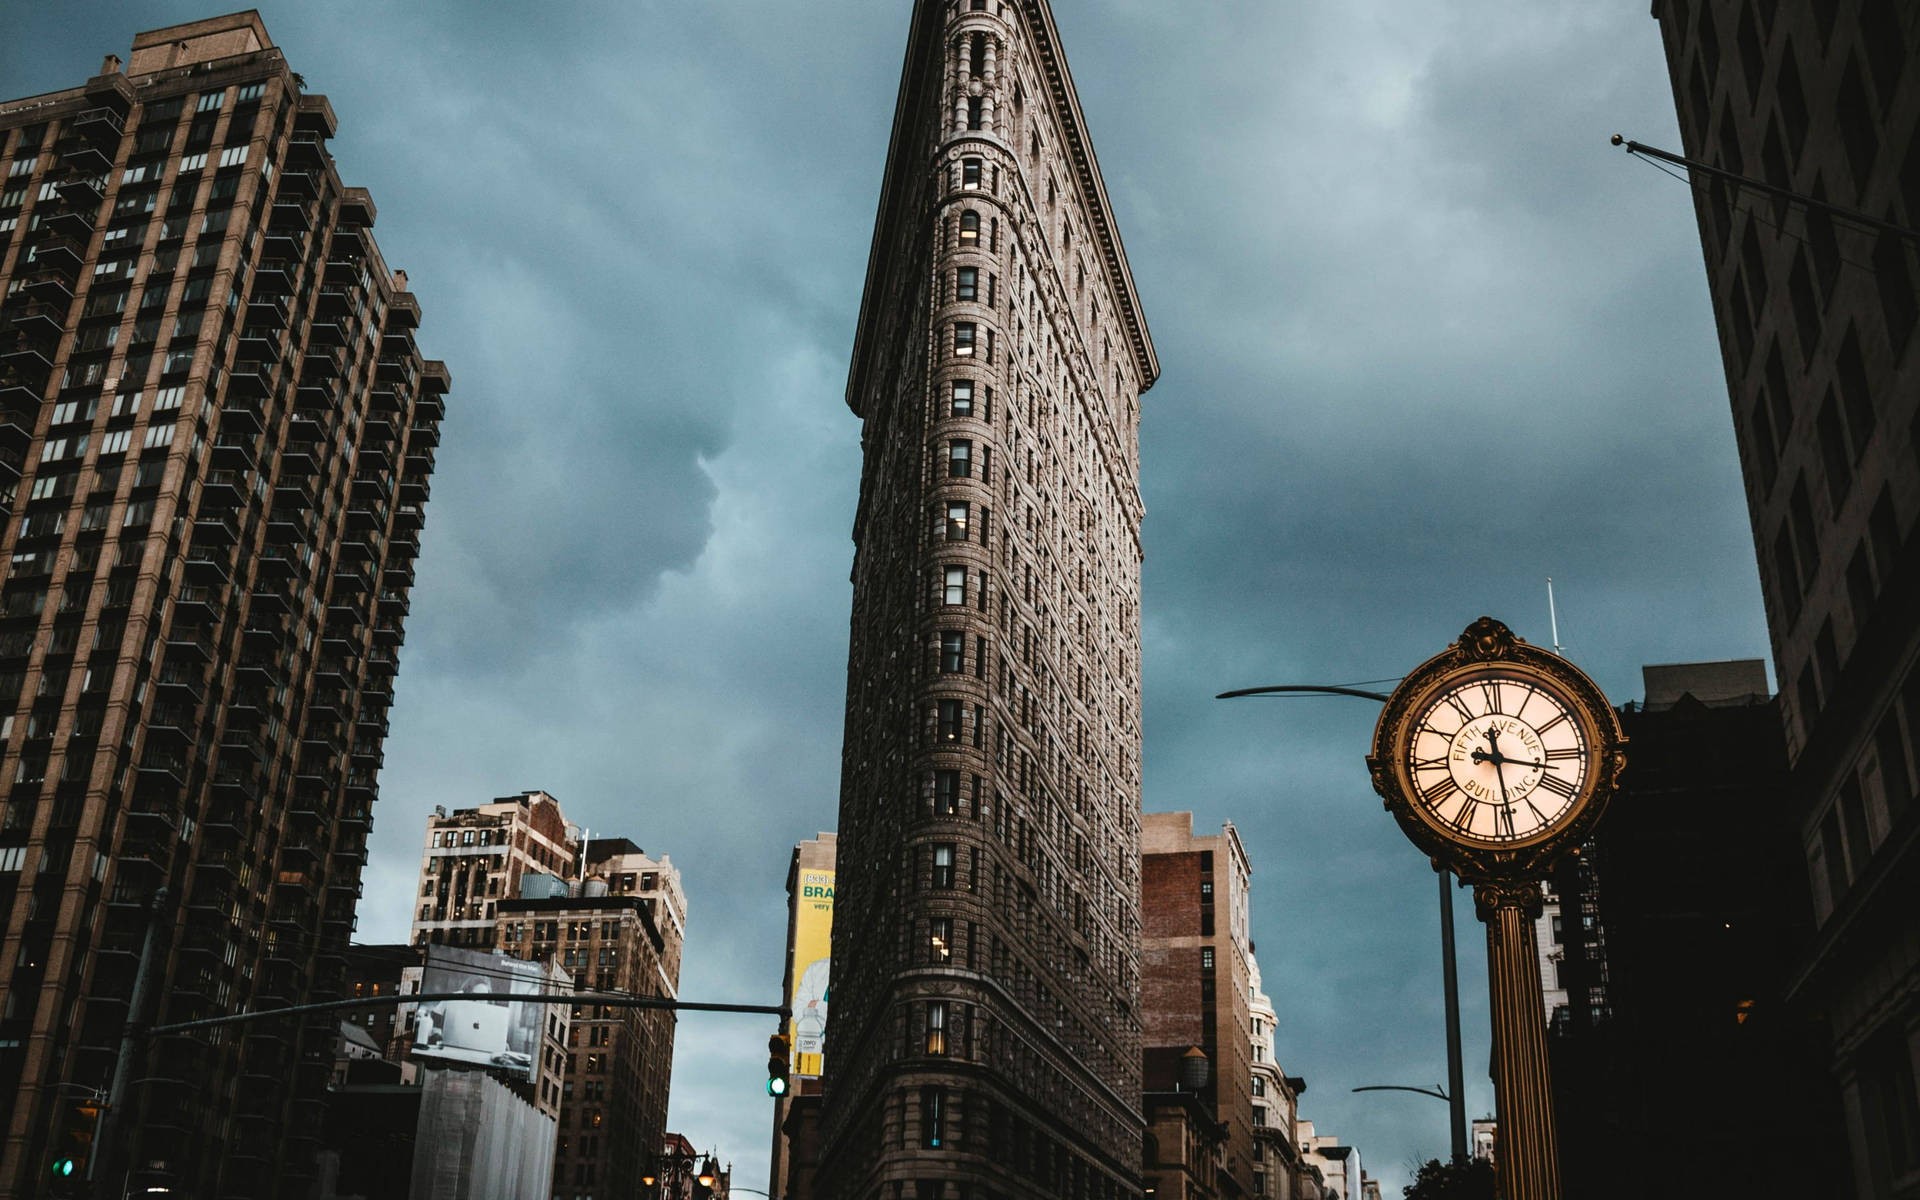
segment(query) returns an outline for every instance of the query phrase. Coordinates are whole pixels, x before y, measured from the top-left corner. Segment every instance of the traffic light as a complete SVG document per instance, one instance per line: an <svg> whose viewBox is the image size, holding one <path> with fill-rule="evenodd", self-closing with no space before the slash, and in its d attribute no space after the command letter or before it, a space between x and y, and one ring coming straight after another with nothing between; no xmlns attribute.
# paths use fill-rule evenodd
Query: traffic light
<svg viewBox="0 0 1920 1200"><path fill-rule="evenodd" d="M785 1096L789 1090L790 1054L790 1041L784 1033L777 1033L769 1038L766 1087L768 1095L777 1098Z"/></svg>
<svg viewBox="0 0 1920 1200"><path fill-rule="evenodd" d="M67 1101L61 1106L58 1126L55 1133L51 1170L52 1194L62 1196L84 1196L95 1134L101 1110L100 1104L92 1099Z"/></svg>

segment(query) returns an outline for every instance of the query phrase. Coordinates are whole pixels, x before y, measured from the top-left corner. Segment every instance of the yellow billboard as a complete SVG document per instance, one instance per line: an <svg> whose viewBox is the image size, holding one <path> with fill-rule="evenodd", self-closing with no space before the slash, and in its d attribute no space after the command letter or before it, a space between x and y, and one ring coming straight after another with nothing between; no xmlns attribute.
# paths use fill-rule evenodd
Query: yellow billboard
<svg viewBox="0 0 1920 1200"><path fill-rule="evenodd" d="M835 871L831 870L801 869L794 924L791 1041L793 1059L791 1069L793 1076L818 1077L822 1073L829 990L831 928L833 912Z"/></svg>

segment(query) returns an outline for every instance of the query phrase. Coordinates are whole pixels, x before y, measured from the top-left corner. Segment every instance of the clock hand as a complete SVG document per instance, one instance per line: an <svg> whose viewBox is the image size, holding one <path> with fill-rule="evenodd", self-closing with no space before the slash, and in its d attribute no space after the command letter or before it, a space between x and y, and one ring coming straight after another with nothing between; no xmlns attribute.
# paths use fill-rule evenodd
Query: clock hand
<svg viewBox="0 0 1920 1200"><path fill-rule="evenodd" d="M1545 769L1551 769L1551 764L1506 757L1497 753L1491 754L1485 751L1475 750L1470 755L1473 762L1480 763L1493 763L1497 765L1512 764L1530 768Z"/></svg>

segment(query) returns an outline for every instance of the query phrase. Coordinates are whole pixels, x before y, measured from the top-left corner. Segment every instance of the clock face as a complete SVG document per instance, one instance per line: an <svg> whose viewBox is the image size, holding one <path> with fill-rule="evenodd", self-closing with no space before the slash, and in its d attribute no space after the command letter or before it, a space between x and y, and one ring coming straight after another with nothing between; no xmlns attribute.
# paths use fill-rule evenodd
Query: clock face
<svg viewBox="0 0 1920 1200"><path fill-rule="evenodd" d="M1549 681L1532 674L1517 674L1492 667L1448 682L1414 714L1406 754L1415 805L1432 825L1450 838L1482 845L1500 845L1535 838L1564 822L1587 783L1595 758L1575 703Z"/></svg>

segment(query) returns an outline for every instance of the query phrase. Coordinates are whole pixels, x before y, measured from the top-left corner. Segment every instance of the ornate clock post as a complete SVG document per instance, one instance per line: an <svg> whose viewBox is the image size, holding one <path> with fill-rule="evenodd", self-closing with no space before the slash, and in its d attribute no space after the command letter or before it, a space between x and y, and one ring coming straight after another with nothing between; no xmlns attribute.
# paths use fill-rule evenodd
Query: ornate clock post
<svg viewBox="0 0 1920 1200"><path fill-rule="evenodd" d="M1386 701L1368 760L1373 784L1411 842L1474 888L1477 914L1487 925L1494 1078L1500 1134L1499 1176L1505 1200L1558 1200L1559 1181L1534 922L1541 909L1541 882L1558 859L1575 852L1599 818L1625 764L1624 737L1612 708L1589 677L1558 656L1527 644L1496 619L1481 617L1452 646L1412 671Z"/></svg>

